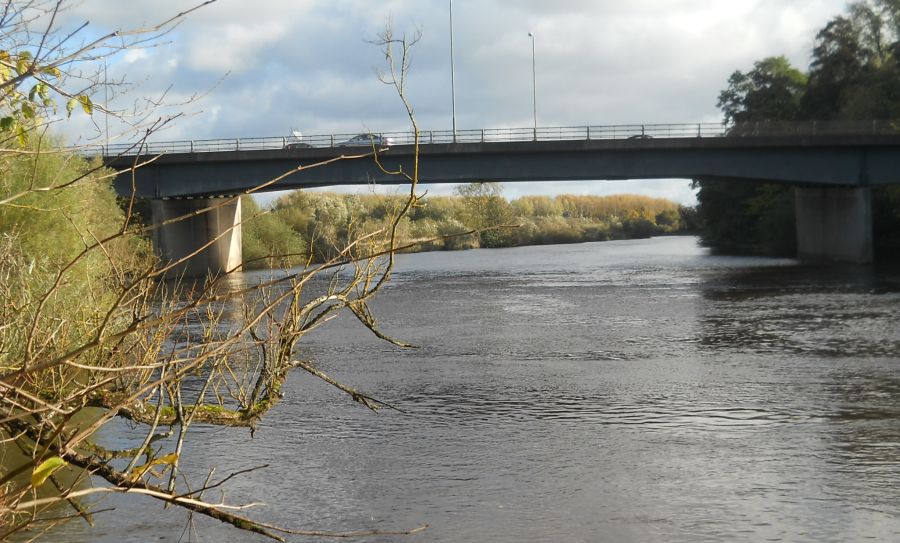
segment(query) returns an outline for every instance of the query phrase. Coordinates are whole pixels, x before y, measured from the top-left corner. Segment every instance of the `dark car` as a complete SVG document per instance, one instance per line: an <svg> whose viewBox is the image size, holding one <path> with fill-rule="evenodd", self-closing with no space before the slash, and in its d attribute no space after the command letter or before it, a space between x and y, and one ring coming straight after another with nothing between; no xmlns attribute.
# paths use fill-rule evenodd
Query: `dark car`
<svg viewBox="0 0 900 543"><path fill-rule="evenodd" d="M288 143L284 145L284 149L303 149L312 148L311 144L300 142L291 142L293 143Z"/></svg>

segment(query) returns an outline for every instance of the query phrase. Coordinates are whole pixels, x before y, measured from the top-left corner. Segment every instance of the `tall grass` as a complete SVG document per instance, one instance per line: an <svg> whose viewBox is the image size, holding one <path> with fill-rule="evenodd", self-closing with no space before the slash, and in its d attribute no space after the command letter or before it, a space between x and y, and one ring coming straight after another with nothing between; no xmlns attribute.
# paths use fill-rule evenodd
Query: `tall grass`
<svg viewBox="0 0 900 543"><path fill-rule="evenodd" d="M120 231L125 223L125 216L108 181L103 179L104 169L95 171L95 166L76 156L55 152L40 152L33 146L21 153L10 153L0 157L0 195L11 201L0 207L0 324L0 370L9 370L22 358L28 335L42 337L45 357L62 352L93 334L107 317L104 310L111 302L112 284L151 261L149 241L135 235L126 235L106 243L100 248L79 256L89 246ZM50 189L72 179L79 180L64 188ZM20 198L11 197L28 192Z"/></svg>

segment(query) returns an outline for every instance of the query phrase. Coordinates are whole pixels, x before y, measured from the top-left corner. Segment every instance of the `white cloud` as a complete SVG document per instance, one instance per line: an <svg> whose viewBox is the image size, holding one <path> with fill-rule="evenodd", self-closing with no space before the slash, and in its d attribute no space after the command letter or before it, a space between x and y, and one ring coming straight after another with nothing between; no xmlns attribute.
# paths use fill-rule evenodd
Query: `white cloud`
<svg viewBox="0 0 900 543"><path fill-rule="evenodd" d="M816 31L842 10L846 0L636 0L622 1L572 0L455 0L454 5L457 116L459 128L530 126L532 117L530 30L536 34L538 115L541 125L560 125L717 121L716 97L733 70L745 70L762 57L784 54L798 67L806 68ZM398 99L375 79L374 67L384 60L371 43L390 16L397 31L423 30L422 41L414 48L408 91L422 129L444 130L450 127L449 33L446 0L257 0L221 0L193 14L163 39L170 45L127 53L120 62L111 62L110 73L124 73L144 83L140 91L156 96L171 86L173 96L185 97L213 89L193 111L202 109L208 114L185 117L166 137L217 138L283 135L292 125L307 133L403 130L407 125ZM85 0L68 12L63 20L70 28L87 18L94 30L148 26L186 8L184 0ZM693 195L685 182L606 182L528 185L528 191L608 191L657 192L687 203ZM508 186L510 195L524 190L525 185ZM215 87L226 71L231 74Z"/></svg>
<svg viewBox="0 0 900 543"><path fill-rule="evenodd" d="M147 49L132 49L125 52L122 56L121 61L127 64L133 64L137 62L145 61L150 57L149 53Z"/></svg>
<svg viewBox="0 0 900 543"><path fill-rule="evenodd" d="M186 48L188 56L188 64L192 69L213 72L245 71L257 69L265 63L271 51L285 45L288 28L286 24L276 21L268 21L251 24L236 22L218 24L198 30L186 36Z"/></svg>

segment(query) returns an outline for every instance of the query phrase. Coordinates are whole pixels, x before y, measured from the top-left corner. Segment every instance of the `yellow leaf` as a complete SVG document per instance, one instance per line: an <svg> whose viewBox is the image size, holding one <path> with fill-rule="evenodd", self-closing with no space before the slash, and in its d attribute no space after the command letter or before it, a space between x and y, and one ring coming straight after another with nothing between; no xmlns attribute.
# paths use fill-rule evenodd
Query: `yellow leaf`
<svg viewBox="0 0 900 543"><path fill-rule="evenodd" d="M171 465L177 462L178 458L178 453L171 453L166 455L165 455L156 459L151 462L151 466L152 465L166 464Z"/></svg>
<svg viewBox="0 0 900 543"><path fill-rule="evenodd" d="M80 95L76 97L80 103L83 109L86 114L91 115L93 109L93 105L89 97L85 95Z"/></svg>
<svg viewBox="0 0 900 543"><path fill-rule="evenodd" d="M146 464L134 468L134 469L128 477L130 481L136 481L149 472L152 475L158 478L162 476L151 470L152 466L165 464L168 465L172 465L176 463L178 459L178 453L171 453L155 459Z"/></svg>
<svg viewBox="0 0 900 543"><path fill-rule="evenodd" d="M47 459L34 469L31 478L31 483L34 488L41 486L52 473L61 468L68 465L62 458L56 456Z"/></svg>

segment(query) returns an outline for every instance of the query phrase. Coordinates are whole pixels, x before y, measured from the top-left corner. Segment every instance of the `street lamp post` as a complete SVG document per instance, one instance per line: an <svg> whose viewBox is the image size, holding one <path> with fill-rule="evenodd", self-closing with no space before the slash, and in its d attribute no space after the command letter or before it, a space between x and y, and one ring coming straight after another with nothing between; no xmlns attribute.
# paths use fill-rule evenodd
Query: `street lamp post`
<svg viewBox="0 0 900 543"><path fill-rule="evenodd" d="M452 0L449 0L449 11L450 33L450 57L451 79L451 94L452 116L452 141L456 144L457 136L456 115L455 92L455 79L454 58L453 35Z"/></svg>
<svg viewBox="0 0 900 543"><path fill-rule="evenodd" d="M533 108L534 130L534 140L537 141L537 111L536 88L536 71L535 48L535 37L533 32L529 32L528 35L531 39L532 43L532 64L533 86Z"/></svg>

